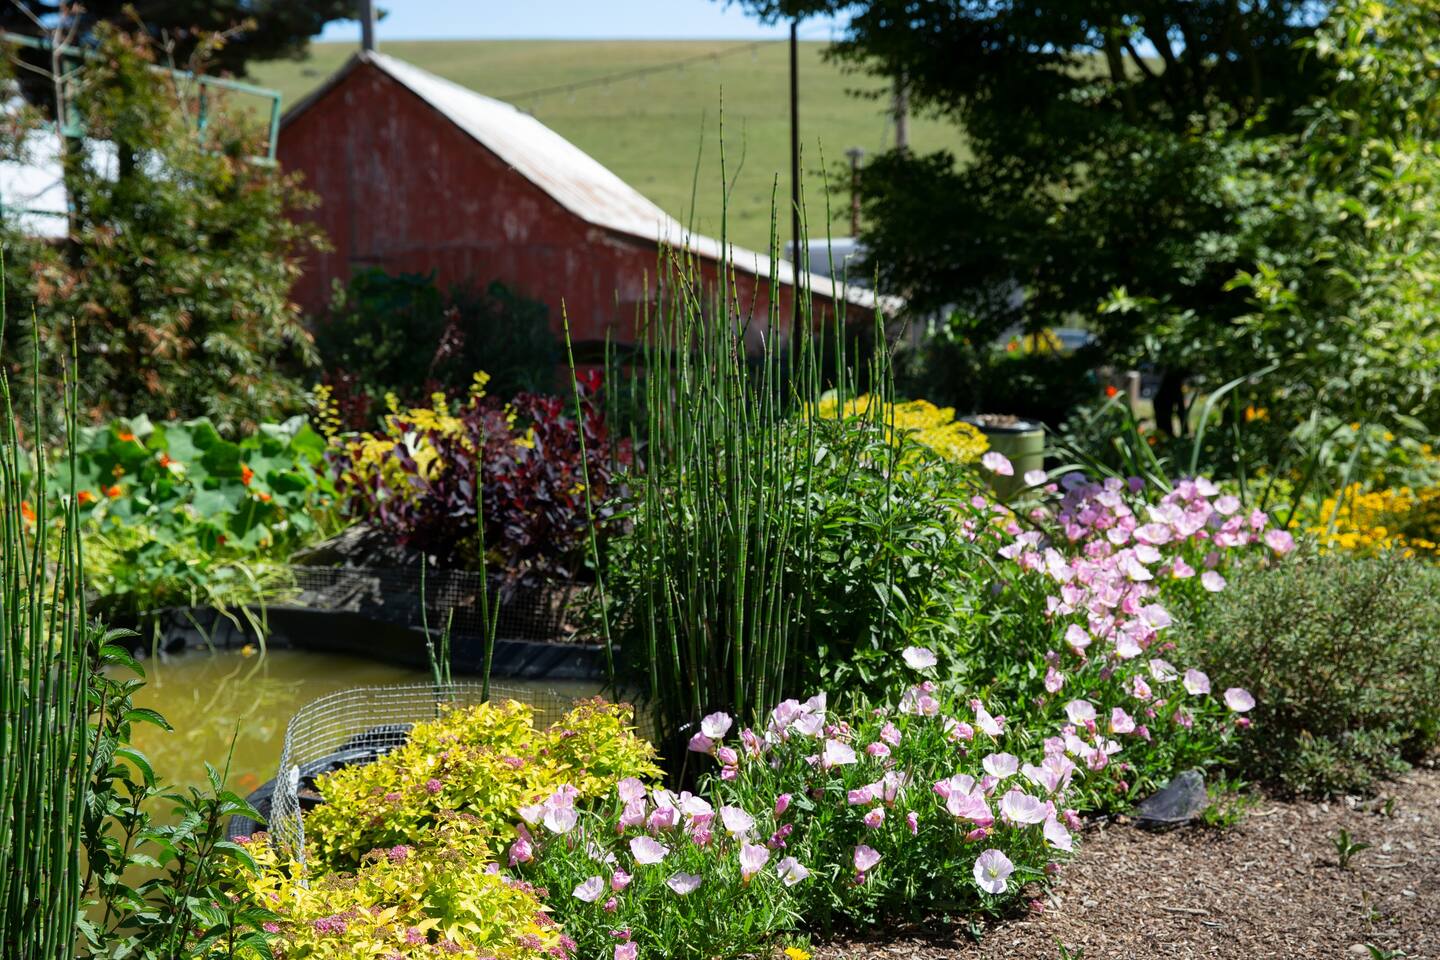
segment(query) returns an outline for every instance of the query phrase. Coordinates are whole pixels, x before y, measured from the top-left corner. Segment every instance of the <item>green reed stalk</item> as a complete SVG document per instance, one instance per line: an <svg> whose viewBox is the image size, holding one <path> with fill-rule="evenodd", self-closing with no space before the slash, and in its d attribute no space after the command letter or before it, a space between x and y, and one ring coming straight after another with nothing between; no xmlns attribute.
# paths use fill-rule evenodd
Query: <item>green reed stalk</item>
<svg viewBox="0 0 1440 960"><path fill-rule="evenodd" d="M77 505L72 480L57 538L58 557L49 556L45 451L37 449L33 481L27 481L10 384L0 367L0 400L5 420L0 429L0 960L68 960L76 954L76 923L84 885L79 850L91 756L87 696L90 666ZM75 383L69 375L64 378L72 479L75 475ZM33 423L44 422L37 380L32 402ZM0 306L0 342L3 338L4 316ZM35 521L25 516L27 502Z"/></svg>

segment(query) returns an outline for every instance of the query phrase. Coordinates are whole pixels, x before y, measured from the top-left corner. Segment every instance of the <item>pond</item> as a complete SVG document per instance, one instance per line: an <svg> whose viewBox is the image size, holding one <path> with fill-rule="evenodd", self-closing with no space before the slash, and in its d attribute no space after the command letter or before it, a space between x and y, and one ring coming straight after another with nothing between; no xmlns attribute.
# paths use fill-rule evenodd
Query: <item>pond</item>
<svg viewBox="0 0 1440 960"><path fill-rule="evenodd" d="M295 711L317 697L351 687L425 682L429 672L334 654L279 648L263 653L255 646L239 650L193 650L146 660L147 684L136 694L137 705L157 709L175 729L168 732L144 723L134 726L134 745L149 758L159 777L178 785L205 784L205 761L221 770L230 756L228 786L243 796L276 775L287 723ZM600 681L532 681L496 678L494 683L507 691L551 692L568 700L600 693Z"/></svg>

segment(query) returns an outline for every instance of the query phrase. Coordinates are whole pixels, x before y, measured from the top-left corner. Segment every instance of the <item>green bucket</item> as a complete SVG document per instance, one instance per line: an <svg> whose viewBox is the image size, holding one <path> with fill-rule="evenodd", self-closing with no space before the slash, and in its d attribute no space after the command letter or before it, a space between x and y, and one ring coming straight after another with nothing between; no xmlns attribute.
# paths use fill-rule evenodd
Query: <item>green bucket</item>
<svg viewBox="0 0 1440 960"><path fill-rule="evenodd" d="M990 476L991 486L999 497L1007 500L1024 487L1023 475L1029 470L1044 469L1045 430L1042 424L1013 417L990 415L975 415L961 418L976 427L986 436L990 449L1006 456L1015 468L1012 477Z"/></svg>

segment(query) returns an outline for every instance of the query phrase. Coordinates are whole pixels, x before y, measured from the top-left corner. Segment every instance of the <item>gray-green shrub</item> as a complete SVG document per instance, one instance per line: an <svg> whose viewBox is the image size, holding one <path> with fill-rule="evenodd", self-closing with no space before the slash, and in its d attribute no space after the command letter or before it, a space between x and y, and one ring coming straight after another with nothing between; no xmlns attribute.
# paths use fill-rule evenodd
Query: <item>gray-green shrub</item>
<svg viewBox="0 0 1440 960"><path fill-rule="evenodd" d="M1241 746L1242 773L1290 792L1319 796L1369 790L1376 779L1398 770L1436 746L1440 725L1440 569L1402 556L1310 555L1277 568L1248 570L1233 577L1231 587L1195 612L1185 632L1189 659L1199 662L1219 687L1242 686L1256 693L1253 727Z"/></svg>

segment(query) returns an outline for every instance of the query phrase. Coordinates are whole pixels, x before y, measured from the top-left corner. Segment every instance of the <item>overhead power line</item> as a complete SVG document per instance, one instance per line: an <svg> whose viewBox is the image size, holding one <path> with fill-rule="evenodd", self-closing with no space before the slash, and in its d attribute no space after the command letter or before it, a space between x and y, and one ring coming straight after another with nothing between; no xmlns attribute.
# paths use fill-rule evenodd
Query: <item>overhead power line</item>
<svg viewBox="0 0 1440 960"><path fill-rule="evenodd" d="M556 94L572 93L579 90L612 84L668 71L681 70L694 63L716 61L764 46L777 44L785 41L761 40L746 43L738 46L654 65L572 82L501 95L496 98L509 102L535 99ZM804 40L821 39L818 35L799 39Z"/></svg>

